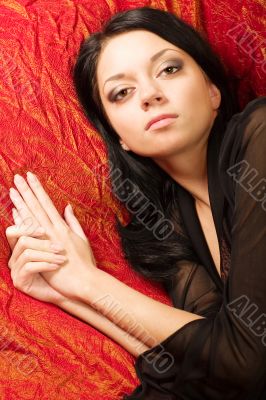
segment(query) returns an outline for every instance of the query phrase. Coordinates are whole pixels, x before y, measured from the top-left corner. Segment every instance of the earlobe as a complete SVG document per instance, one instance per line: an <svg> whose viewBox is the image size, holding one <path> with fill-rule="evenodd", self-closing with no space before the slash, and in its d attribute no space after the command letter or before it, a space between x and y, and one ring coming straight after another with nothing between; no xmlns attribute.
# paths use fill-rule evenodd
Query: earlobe
<svg viewBox="0 0 266 400"><path fill-rule="evenodd" d="M123 140L120 140L120 144L123 149L123 150L128 151L131 149L123 142L121 141Z"/></svg>

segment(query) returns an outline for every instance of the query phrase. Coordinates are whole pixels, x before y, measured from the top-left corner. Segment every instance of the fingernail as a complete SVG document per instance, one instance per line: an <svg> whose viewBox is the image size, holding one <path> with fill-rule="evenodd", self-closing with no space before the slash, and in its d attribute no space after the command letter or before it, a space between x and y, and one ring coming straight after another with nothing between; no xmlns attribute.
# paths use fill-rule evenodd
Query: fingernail
<svg viewBox="0 0 266 400"><path fill-rule="evenodd" d="M58 243L52 243L50 247L52 251L57 252L63 251L64 249L62 245Z"/></svg>
<svg viewBox="0 0 266 400"><path fill-rule="evenodd" d="M12 216L13 220L15 223L16 226L16 221L18 217L17 211L14 209L12 209Z"/></svg>
<svg viewBox="0 0 266 400"><path fill-rule="evenodd" d="M38 234L44 234L45 233L45 229L42 227L38 227L37 229L36 227L35 233Z"/></svg>
<svg viewBox="0 0 266 400"><path fill-rule="evenodd" d="M13 197L14 198L18 198L18 193L14 188L10 188L9 192L10 194L11 199Z"/></svg>
<svg viewBox="0 0 266 400"><path fill-rule="evenodd" d="M19 184L23 184L25 182L23 178L18 174L17 173L14 177L14 182Z"/></svg>
<svg viewBox="0 0 266 400"><path fill-rule="evenodd" d="M72 214L73 214L73 209L70 203L68 203L69 208Z"/></svg>
<svg viewBox="0 0 266 400"><path fill-rule="evenodd" d="M27 177L30 182L36 182L37 179L36 178L34 174L28 171L27 173Z"/></svg>
<svg viewBox="0 0 266 400"><path fill-rule="evenodd" d="M50 265L51 269L56 269L60 267L61 266L57 264L53 264L51 263Z"/></svg>
<svg viewBox="0 0 266 400"><path fill-rule="evenodd" d="M65 262L67 260L65 256L57 255L54 257L54 261L57 263L61 264Z"/></svg>

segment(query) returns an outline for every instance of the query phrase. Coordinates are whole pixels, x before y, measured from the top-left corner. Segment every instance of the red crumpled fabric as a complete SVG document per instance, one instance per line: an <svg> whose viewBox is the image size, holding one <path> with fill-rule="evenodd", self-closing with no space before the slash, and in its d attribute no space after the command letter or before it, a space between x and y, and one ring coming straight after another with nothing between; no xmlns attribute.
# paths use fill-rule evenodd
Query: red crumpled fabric
<svg viewBox="0 0 266 400"><path fill-rule="evenodd" d="M118 11L141 6L149 6L172 11L192 24L210 39L213 46L221 56L237 88L241 105L260 95L266 95L265 25L263 0L239 2L206 0L109 1L61 0L1 0L0 5L0 210L1 229L0 254L0 400L7 400L110 400L121 399L124 394L131 392L138 382L134 368L134 357L110 339L90 326L50 304L37 301L14 289L7 264L10 252L5 235L5 228L13 223L11 216L11 204L8 193L15 173L25 174L29 170L37 174L57 207L62 212L67 203L71 203L89 239L99 267L134 288L162 302L171 303L161 285L149 282L132 271L123 256L115 226L115 214L124 222L128 215L111 192L107 168L100 168L106 164L106 149L98 134L85 118L78 103L71 78L71 73L81 41L91 33L100 30L102 23Z"/></svg>

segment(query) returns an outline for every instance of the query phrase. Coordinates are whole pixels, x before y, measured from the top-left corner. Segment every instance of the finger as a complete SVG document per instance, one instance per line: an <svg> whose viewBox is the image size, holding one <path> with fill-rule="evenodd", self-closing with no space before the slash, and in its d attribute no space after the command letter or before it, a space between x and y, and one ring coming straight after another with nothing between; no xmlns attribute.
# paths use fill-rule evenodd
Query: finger
<svg viewBox="0 0 266 400"><path fill-rule="evenodd" d="M45 230L39 224L37 220L33 217L34 221L34 223L30 225L24 223L19 211L15 208L12 208L12 213L15 224L19 230L20 231L16 233L19 235L17 238L21 236L31 236L35 237L35 236L39 237L45 234Z"/></svg>
<svg viewBox="0 0 266 400"><path fill-rule="evenodd" d="M23 270L22 269L21 272L22 274L22 270L25 274L25 272L31 275L32 274L44 272L52 271L60 268L62 266L57 264L46 262L29 262L25 264Z"/></svg>
<svg viewBox="0 0 266 400"><path fill-rule="evenodd" d="M34 216L33 216L23 200L19 193L19 192L12 188L10 190L10 197L13 203L16 208L16 210L19 214L20 215L21 223L27 225L32 225L34 220Z"/></svg>
<svg viewBox="0 0 266 400"><path fill-rule="evenodd" d="M17 242L20 237L30 236L33 237L37 237L37 238L42 236L45 234L45 230L41 227L40 226L35 228L31 227L30 229L29 227L13 225L14 226L9 226L6 230L6 235L10 248L11 246L12 251L17 243Z"/></svg>
<svg viewBox="0 0 266 400"><path fill-rule="evenodd" d="M68 205L65 209L64 215L69 226L75 234L76 233L82 239L88 243L90 248L90 244L78 220L75 216L72 208L70 204L68 204ZM96 261L93 253L91 249L91 254L94 263L96 264Z"/></svg>
<svg viewBox="0 0 266 400"><path fill-rule="evenodd" d="M19 226L23 224L23 221L19 213L16 208L12 208L12 213L13 219L15 223L15 225Z"/></svg>
<svg viewBox="0 0 266 400"><path fill-rule="evenodd" d="M29 224L28 222L30 222L27 220L23 221L23 219L17 209L13 208L12 211L13 221L14 219L16 230L20 229L19 230L24 233L26 234L24 235L32 235L34 236L36 231L41 228L38 222L38 221L33 218L32 219L33 223ZM43 232L44 234L44 231L42 227Z"/></svg>
<svg viewBox="0 0 266 400"><path fill-rule="evenodd" d="M35 227L40 226L38 221L35 219L33 215L26 214L27 211L28 213L30 212L25 209L24 210L22 209L21 211L24 212L24 219L20 211L16 209L17 208L12 208L12 214L15 224L20 227L29 227L34 225ZM31 222L35 222L31 224L29 224L29 221L31 218ZM26 219L25 217L26 215Z"/></svg>
<svg viewBox="0 0 266 400"><path fill-rule="evenodd" d="M53 224L59 224L57 223L65 224L65 222L54 205L51 199L44 189L41 183L38 179L37 176L30 172L27 172L27 181L32 191L35 195L40 204L50 219Z"/></svg>
<svg viewBox="0 0 266 400"><path fill-rule="evenodd" d="M11 270L14 269L18 272L26 263L33 262L45 262L62 265L67 259L64 255L55 254L43 251L39 251L30 249L25 249L17 258L10 258L8 265Z"/></svg>
<svg viewBox="0 0 266 400"><path fill-rule="evenodd" d="M75 233L79 236L86 241L87 241L87 238L78 220L74 214L73 210L70 204L68 204L65 209L64 214L65 219L68 225L74 233Z"/></svg>
<svg viewBox="0 0 266 400"><path fill-rule="evenodd" d="M33 226L40 225L47 229L51 228L51 223L48 217L42 209L39 204L34 195L32 193L32 198L27 200L27 202L24 201L24 197L21 196L20 192L11 187L10 192L10 197L13 203L20 215L22 219L23 225ZM33 210L34 214L30 211ZM22 193L24 191L21 189ZM16 185L17 187L20 185ZM24 193L25 195L25 190Z"/></svg>
<svg viewBox="0 0 266 400"><path fill-rule="evenodd" d="M25 236L21 236L18 240L14 248L11 256L9 261L10 265L14 264L22 253L33 251L41 252L44 255L49 253L57 255L59 253L63 251L63 247L61 243L52 242L49 240L44 240ZM40 260L31 259L28 261L40 261ZM41 261L50 261L47 258Z"/></svg>
<svg viewBox="0 0 266 400"><path fill-rule="evenodd" d="M9 226L6 230L7 239L12 250L17 252L19 248L20 252L21 252L28 248L31 248L36 250L45 251L50 251L56 253L62 252L64 249L62 243L57 242L53 242L49 240L40 239L40 236L43 236L45 232L43 228L40 227L32 233L20 228L15 225L12 226ZM15 250L15 246L17 246Z"/></svg>
<svg viewBox="0 0 266 400"><path fill-rule="evenodd" d="M25 286L25 284L28 284L28 280L35 274L54 271L60 268L62 266L53 263L43 262L27 262L20 271L17 271L11 270L11 277L13 281L14 287L20 290L22 290Z"/></svg>
<svg viewBox="0 0 266 400"><path fill-rule="evenodd" d="M31 220L32 224L29 224L29 220L27 219L23 221L23 219L20 213L16 208L12 208L12 214L16 227L12 227L10 232L11 236L12 243L9 243L10 247L13 249L17 241L18 237L25 235L36 236L38 237L45 233L45 229L41 228L37 220L32 216ZM7 238L9 239L9 237L7 234Z"/></svg>

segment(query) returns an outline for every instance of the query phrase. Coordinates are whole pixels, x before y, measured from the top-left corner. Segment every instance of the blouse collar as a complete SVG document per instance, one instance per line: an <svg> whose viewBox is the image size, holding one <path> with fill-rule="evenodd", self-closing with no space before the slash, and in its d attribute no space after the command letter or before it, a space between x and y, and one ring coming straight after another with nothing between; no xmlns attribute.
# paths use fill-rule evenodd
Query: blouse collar
<svg viewBox="0 0 266 400"><path fill-rule="evenodd" d="M202 264L206 269L219 289L223 290L223 282L217 270L204 235L196 210L195 203L193 196L185 189L182 186L178 185L178 197L181 216L182 216L184 225L191 240L193 246ZM219 179L218 163L219 155L223 135L223 130L218 118L216 118L214 125L209 137L207 152L207 163L208 185L211 210L213 214L214 222L219 243L219 247L221 250L221 244L222 228L224 205L224 196Z"/></svg>

